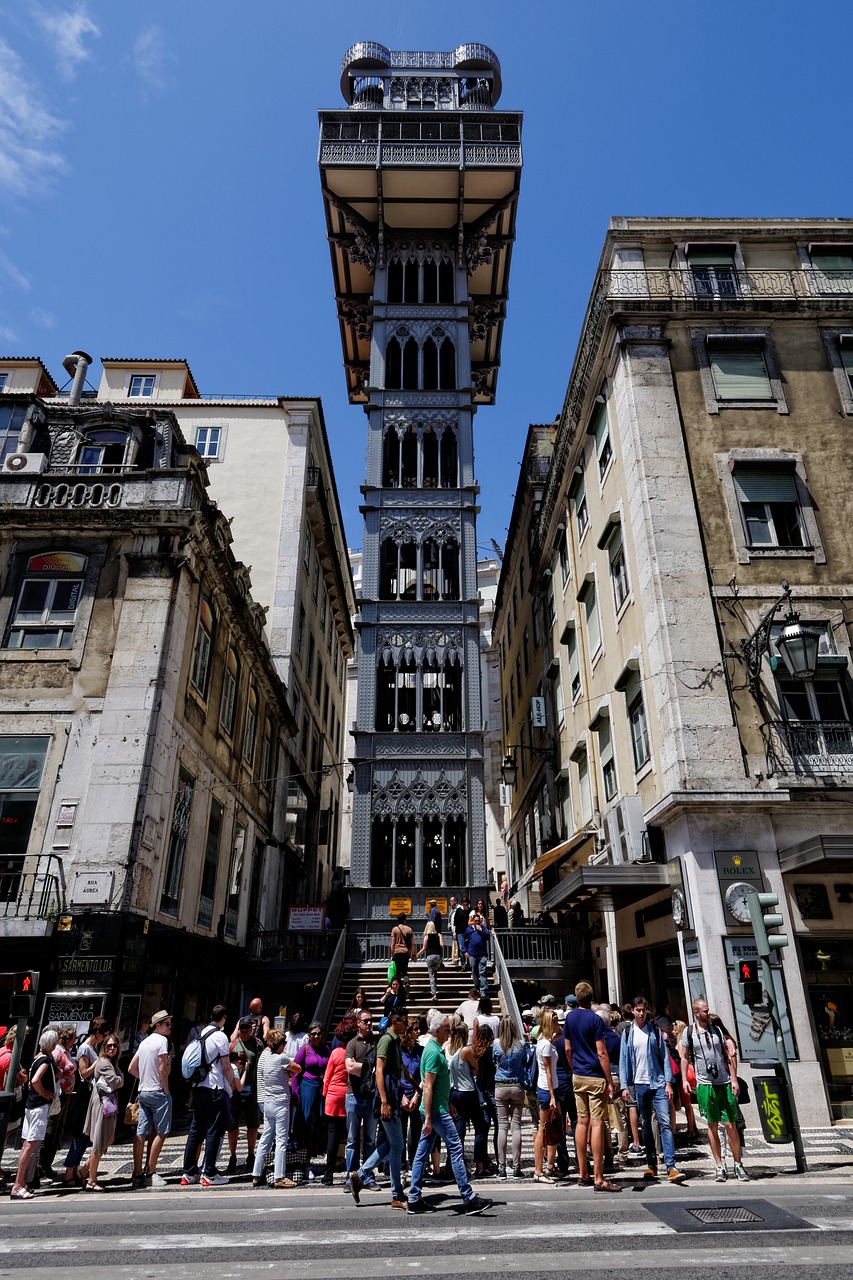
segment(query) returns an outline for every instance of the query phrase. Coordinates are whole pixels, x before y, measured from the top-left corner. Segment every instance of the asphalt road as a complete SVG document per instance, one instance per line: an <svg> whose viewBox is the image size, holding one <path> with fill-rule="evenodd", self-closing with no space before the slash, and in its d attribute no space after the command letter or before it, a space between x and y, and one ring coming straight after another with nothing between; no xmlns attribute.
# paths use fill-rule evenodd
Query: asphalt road
<svg viewBox="0 0 853 1280"><path fill-rule="evenodd" d="M406 1275L479 1278L517 1273L529 1278L607 1274L613 1280L647 1271L706 1272L717 1280L810 1275L853 1278L853 1188L848 1180L804 1176L741 1185L626 1188L621 1195L597 1195L588 1190L495 1183L478 1183L479 1193L493 1197L494 1207L481 1217L463 1217L455 1187L428 1192L429 1213L416 1218L391 1209L389 1189L363 1193L360 1207L339 1190L254 1191L234 1186L212 1189L171 1187L163 1192L50 1193L25 1203L0 1201L0 1275L55 1280L59 1271L105 1269L111 1280L177 1280L247 1278L265 1274L280 1280L359 1280Z"/></svg>

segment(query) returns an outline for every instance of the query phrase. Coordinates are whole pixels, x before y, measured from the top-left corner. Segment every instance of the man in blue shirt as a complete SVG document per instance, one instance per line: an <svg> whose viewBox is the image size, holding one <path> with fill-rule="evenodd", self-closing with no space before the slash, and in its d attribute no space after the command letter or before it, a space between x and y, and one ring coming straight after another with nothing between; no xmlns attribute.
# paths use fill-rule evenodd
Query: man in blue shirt
<svg viewBox="0 0 853 1280"><path fill-rule="evenodd" d="M575 1146L579 1169L578 1185L588 1186L586 1157L588 1140L592 1148L595 1191L620 1192L622 1188L605 1178L603 1168L603 1147L604 1123L608 1101L614 1094L610 1062L605 1042L605 1024L591 1008L593 990L589 983L582 981L574 988L579 1007L568 1010L564 1026L567 1060L571 1071L578 1116L575 1132Z"/></svg>
<svg viewBox="0 0 853 1280"><path fill-rule="evenodd" d="M674 1140L671 1127L670 1104L673 1098L672 1082L673 1073L668 1052L660 1031L651 1020L649 1005L644 996L636 996L633 1002L633 1021L626 1029L620 1043L619 1076L624 1100L628 1101L631 1085L635 1090L648 1166L643 1177L648 1180L657 1178L657 1154L651 1119L653 1105L658 1119L668 1182L675 1184L685 1181L685 1175L675 1168Z"/></svg>
<svg viewBox="0 0 853 1280"><path fill-rule="evenodd" d="M483 918L478 914L474 914L469 925L464 934L464 946L465 954L470 963L472 975L472 984L479 989L481 995L486 996L488 992L485 969L487 940L490 936L490 932Z"/></svg>

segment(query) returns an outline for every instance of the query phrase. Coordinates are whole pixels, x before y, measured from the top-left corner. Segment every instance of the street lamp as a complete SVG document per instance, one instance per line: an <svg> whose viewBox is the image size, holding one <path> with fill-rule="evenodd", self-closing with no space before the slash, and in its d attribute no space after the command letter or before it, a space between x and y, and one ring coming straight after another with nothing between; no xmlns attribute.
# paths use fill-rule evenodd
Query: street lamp
<svg viewBox="0 0 853 1280"><path fill-rule="evenodd" d="M820 630L800 624L799 615L793 610L791 589L787 580L783 580L781 596L764 615L751 635L740 643L739 656L746 662L748 686L753 695L757 694L763 658L769 652L772 626L779 608L785 603L788 610L781 633L776 641L776 648L788 673L795 679L805 679L813 677L816 671L820 636Z"/></svg>
<svg viewBox="0 0 853 1280"><path fill-rule="evenodd" d="M553 756L553 750L552 746L544 747L529 746L525 744L507 744L506 753L500 770L503 783L513 789L516 785L518 778L518 766L512 751L530 752L533 756L542 756L548 758Z"/></svg>

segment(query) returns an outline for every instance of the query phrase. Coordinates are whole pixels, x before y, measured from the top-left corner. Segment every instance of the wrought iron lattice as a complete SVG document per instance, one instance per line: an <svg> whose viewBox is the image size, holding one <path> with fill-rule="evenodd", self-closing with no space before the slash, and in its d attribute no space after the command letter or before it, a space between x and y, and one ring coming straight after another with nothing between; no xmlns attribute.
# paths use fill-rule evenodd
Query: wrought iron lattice
<svg viewBox="0 0 853 1280"><path fill-rule="evenodd" d="M779 774L810 775L823 773L840 774L853 773L853 723L845 721L804 721L780 720L766 722L761 726L769 775Z"/></svg>

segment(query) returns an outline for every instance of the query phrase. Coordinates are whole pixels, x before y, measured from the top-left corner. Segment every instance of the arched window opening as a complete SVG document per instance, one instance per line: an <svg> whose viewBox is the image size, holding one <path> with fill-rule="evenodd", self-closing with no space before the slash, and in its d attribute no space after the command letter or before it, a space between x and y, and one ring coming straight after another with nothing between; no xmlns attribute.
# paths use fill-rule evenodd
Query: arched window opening
<svg viewBox="0 0 853 1280"><path fill-rule="evenodd" d="M403 265L400 261L395 259L389 264L388 271L387 301L392 304L400 304L403 300L403 278L404 274Z"/></svg>
<svg viewBox="0 0 853 1280"><path fill-rule="evenodd" d="M435 539L426 539L423 545L422 552L422 599L430 600L439 598L440 582L440 549Z"/></svg>
<svg viewBox="0 0 853 1280"><path fill-rule="evenodd" d="M446 883L453 886L466 886L467 882L466 857L466 824L463 817L452 817L447 819L444 825L445 855Z"/></svg>
<svg viewBox="0 0 853 1280"><path fill-rule="evenodd" d="M416 432L409 427L403 438L401 448L401 483L404 488L416 488L418 481L418 442Z"/></svg>
<svg viewBox="0 0 853 1280"><path fill-rule="evenodd" d="M128 432L112 430L101 430L88 433L85 442L80 446L77 457L78 472L82 475L89 475L118 470L125 462L130 438Z"/></svg>
<svg viewBox="0 0 853 1280"><path fill-rule="evenodd" d="M444 260L439 264L438 276L439 304L452 304L454 300L454 270L453 263L449 260Z"/></svg>
<svg viewBox="0 0 853 1280"><path fill-rule="evenodd" d="M462 669L459 663L446 662L443 673L444 684L443 697L443 728L448 732L459 732L463 731L462 714Z"/></svg>
<svg viewBox="0 0 853 1280"><path fill-rule="evenodd" d="M377 732L393 732L395 727L396 709L396 669L393 665L384 665L381 661L377 672L375 728Z"/></svg>
<svg viewBox="0 0 853 1280"><path fill-rule="evenodd" d="M399 436L395 430L390 429L385 432L383 442L382 485L389 488L398 487L400 480L400 461L401 449Z"/></svg>
<svg viewBox="0 0 853 1280"><path fill-rule="evenodd" d="M439 818L425 818L422 825L423 855L423 885L428 886L439 886L444 883L443 872L444 857L442 824Z"/></svg>
<svg viewBox="0 0 853 1280"><path fill-rule="evenodd" d="M396 337L392 337L387 344L386 351L385 386L389 389L402 389L402 354L400 344Z"/></svg>
<svg viewBox="0 0 853 1280"><path fill-rule="evenodd" d="M425 340L422 350L422 365L423 371L422 384L423 390L437 390L439 386L439 368L438 351L435 342L431 336Z"/></svg>
<svg viewBox="0 0 853 1280"><path fill-rule="evenodd" d="M419 263L410 261L404 264L404 302L407 304L417 304L419 301Z"/></svg>
<svg viewBox="0 0 853 1280"><path fill-rule="evenodd" d="M455 540L451 539L444 543L442 550L442 582L441 597L446 600L458 600L460 596L459 555L459 547Z"/></svg>
<svg viewBox="0 0 853 1280"><path fill-rule="evenodd" d="M434 488L438 487L439 463L439 439L435 431L430 428L425 431L422 438L423 442L423 488Z"/></svg>
<svg viewBox="0 0 853 1280"><path fill-rule="evenodd" d="M424 732L440 732L443 726L443 673L434 654L425 660L422 677L423 684L422 697L422 727Z"/></svg>
<svg viewBox="0 0 853 1280"><path fill-rule="evenodd" d="M394 825L389 819L381 818L375 818L372 825L371 854L371 884L382 886L392 884L392 865L394 838Z"/></svg>
<svg viewBox="0 0 853 1280"><path fill-rule="evenodd" d="M394 600L398 598L399 567L399 548L394 539L389 537L382 541L380 559L380 571L379 598L383 600Z"/></svg>
<svg viewBox="0 0 853 1280"><path fill-rule="evenodd" d="M417 546L413 541L401 544L399 551L399 586L398 597L405 599L415 599L417 594Z"/></svg>
<svg viewBox="0 0 853 1280"><path fill-rule="evenodd" d="M434 304L438 302L438 267L434 260L428 260L424 263L422 271L423 293L423 304Z"/></svg>
<svg viewBox="0 0 853 1280"><path fill-rule="evenodd" d="M415 884L415 870L416 826L414 818L406 818L398 821L396 828L396 839L394 853L392 884L403 886L411 886Z"/></svg>
<svg viewBox="0 0 853 1280"><path fill-rule="evenodd" d="M412 661L411 665L401 667L397 673L397 694L396 727L401 732L415 732L417 728L417 669Z"/></svg>
<svg viewBox="0 0 853 1280"><path fill-rule="evenodd" d="M402 389L411 390L418 390L418 347L413 337L406 339L402 354ZM398 382L395 387L400 388L401 384Z"/></svg>
<svg viewBox="0 0 853 1280"><path fill-rule="evenodd" d="M456 370L455 347L449 339L445 339L441 345L439 353L439 376L441 388L447 390L456 388Z"/></svg>
<svg viewBox="0 0 853 1280"><path fill-rule="evenodd" d="M441 437L440 446L440 486L444 488L458 488L458 450L456 433L451 429L445 429Z"/></svg>

